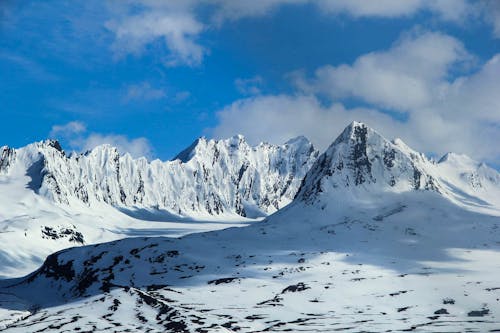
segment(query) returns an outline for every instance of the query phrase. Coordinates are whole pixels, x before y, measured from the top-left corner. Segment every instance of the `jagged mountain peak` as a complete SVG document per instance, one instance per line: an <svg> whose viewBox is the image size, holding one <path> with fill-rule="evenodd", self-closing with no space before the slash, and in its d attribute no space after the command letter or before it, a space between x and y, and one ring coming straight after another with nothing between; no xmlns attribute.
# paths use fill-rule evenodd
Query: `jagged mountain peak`
<svg viewBox="0 0 500 333"><path fill-rule="evenodd" d="M27 150L34 152L45 151L56 151L64 155L65 155L65 152L62 147L59 141L54 139L46 139L44 140L39 141L29 144L23 148Z"/></svg>
<svg viewBox="0 0 500 333"><path fill-rule="evenodd" d="M449 153L442 157L438 163L430 160L423 154L412 149L400 139L390 141L363 123L353 122L345 128L341 134L316 161L307 174L296 196L299 202L313 203L318 201L329 202L333 200L356 199L376 199L390 193L399 193L411 191L432 191L459 205L483 209L487 211L496 210L500 202L500 174L482 163L478 163L465 155Z"/></svg>
<svg viewBox="0 0 500 333"><path fill-rule="evenodd" d="M260 151L284 149L300 152L312 152L316 151L312 143L304 136L298 136L287 141L282 145L271 144L266 142L262 142L254 146L249 144L244 135L238 134L226 139L208 139L205 137L201 137L197 139L189 146L171 160L179 160L183 163L187 163L194 157L200 158L202 156L216 157L225 152L229 154L233 154L236 152L247 154L251 151Z"/></svg>
<svg viewBox="0 0 500 333"><path fill-rule="evenodd" d="M309 147L313 146L313 145L308 138L302 135L300 135L298 136L293 138L286 141L284 145L288 146L301 147Z"/></svg>
<svg viewBox="0 0 500 333"><path fill-rule="evenodd" d="M412 189L426 189L440 191L439 185L431 173L427 172L427 167L432 164L423 155L416 152L399 139L392 142L362 122L351 122L317 160L305 178L297 197L308 202L315 201L321 192L330 192L336 189L363 187L366 192L382 192L386 191L397 192L406 191Z"/></svg>
<svg viewBox="0 0 500 333"><path fill-rule="evenodd" d="M438 163L449 163L451 164L464 166L475 167L479 166L480 163L479 163L468 156L464 154L462 154L451 152L449 152L445 154L438 160L437 164Z"/></svg>
<svg viewBox="0 0 500 333"><path fill-rule="evenodd" d="M130 154L126 152L122 152L116 147L110 144L102 144L95 147L83 154L84 156L96 158L103 161L104 163L109 159L114 160L118 160L119 158L132 159Z"/></svg>
<svg viewBox="0 0 500 333"><path fill-rule="evenodd" d="M376 131L367 125L361 122L354 121L347 125L337 138L333 141L332 146L343 142L346 143L351 143L365 141L369 137L377 137L378 139L386 141L384 137Z"/></svg>
<svg viewBox="0 0 500 333"><path fill-rule="evenodd" d="M44 146L51 147L59 151L60 152L64 152L64 151L61 146L59 141L54 139L49 139L41 142L41 145Z"/></svg>
<svg viewBox="0 0 500 333"><path fill-rule="evenodd" d="M98 146L83 154L66 155L57 141L43 141L18 149L3 148L0 152L0 172L8 177L27 175L37 181L31 181L29 188L53 201L67 205L77 201L90 207L100 203L127 208L160 209L176 214L194 217L227 214L256 217L269 214L289 203L294 197L302 179L318 155L317 151L303 140L298 140L296 145L250 146L241 134L227 139L219 140L200 138L178 155L175 160L163 162L159 160L149 162L144 158L134 159L128 154L121 155L117 148L107 144Z"/></svg>
<svg viewBox="0 0 500 333"><path fill-rule="evenodd" d="M211 150L213 152L217 150L222 147L230 148L234 149L238 149L242 146L249 148L248 144L244 136L239 134L232 137L225 139L218 140L214 139L208 139L203 136L197 139L190 145L171 160L179 160L186 163L194 157L194 156L199 155Z"/></svg>

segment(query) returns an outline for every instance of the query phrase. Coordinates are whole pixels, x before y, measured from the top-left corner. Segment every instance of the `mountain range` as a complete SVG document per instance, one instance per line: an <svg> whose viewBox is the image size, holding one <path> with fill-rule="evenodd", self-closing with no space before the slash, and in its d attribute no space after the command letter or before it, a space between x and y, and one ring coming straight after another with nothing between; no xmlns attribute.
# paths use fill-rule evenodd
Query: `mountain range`
<svg viewBox="0 0 500 333"><path fill-rule="evenodd" d="M294 197L304 176L318 156L318 152L305 137L297 137L280 146L262 143L252 148L241 135L219 141L200 138L171 161L132 159L129 154L120 154L117 149L108 145L99 146L84 154L66 153L57 141L50 140L34 143L19 149L0 147L0 198L3 207L0 211L0 242L5 245L0 250L0 276L16 276L27 273L40 265L47 254L71 246L108 241L130 236L150 235L176 236L199 230L210 230L248 223L260 219L290 203Z"/></svg>
<svg viewBox="0 0 500 333"><path fill-rule="evenodd" d="M45 244L62 240L77 245L113 240L109 242L69 248L49 255L38 269L23 277L0 280L0 324L9 332L43 331L134 332L159 332L368 331L493 331L500 326L498 250L500 246L500 173L463 155L449 153L437 161L411 149L399 139L390 141L363 123L352 122L320 156L305 138L296 138L281 146L262 144L251 148L241 136L219 141L200 139L170 162L134 160L105 145L83 155L66 155L55 141L47 141L16 150L4 147L0 152L0 191L13 210L2 222L4 239L22 237L20 226L33 223L37 228L28 228L24 238L36 241L38 222L33 222L30 204L37 206L35 214L72 221L74 228L52 230L58 238L30 244L41 253L52 247ZM121 237L153 235L117 233L120 217L134 219L120 223L162 224L160 214L189 225L208 223L199 218L232 219L239 217L247 226L195 233L179 237ZM2 264L19 263L24 256L9 255L17 250L15 244L6 242ZM100 220L113 219L114 232L102 232L100 224L84 221L101 214Z"/></svg>

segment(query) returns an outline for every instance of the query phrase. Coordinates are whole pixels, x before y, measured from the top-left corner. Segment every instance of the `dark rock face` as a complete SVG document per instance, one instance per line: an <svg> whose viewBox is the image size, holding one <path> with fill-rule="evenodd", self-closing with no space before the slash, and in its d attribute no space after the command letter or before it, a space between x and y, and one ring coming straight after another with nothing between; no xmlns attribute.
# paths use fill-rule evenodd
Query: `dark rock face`
<svg viewBox="0 0 500 333"><path fill-rule="evenodd" d="M301 282L300 282L295 285L291 285L287 287L281 292L282 294L290 292L300 292L311 288L307 286L307 285Z"/></svg>
<svg viewBox="0 0 500 333"><path fill-rule="evenodd" d="M394 162L396 154L396 151L393 149L386 149L385 151L384 149L384 154L383 158L384 164L387 168L391 168L394 166Z"/></svg>
<svg viewBox="0 0 500 333"><path fill-rule="evenodd" d="M430 190L440 192L439 182L424 170L430 163L424 156L413 151L401 142L390 142L364 124L354 122L345 129L324 154L320 155L304 179L295 198L300 198L307 203L313 203L321 192L325 192L328 188L332 189L365 186L376 184L382 189L388 187L403 186L410 190Z"/></svg>
<svg viewBox="0 0 500 333"><path fill-rule="evenodd" d="M44 226L41 231L42 234L42 238L47 239L54 239L52 240L67 238L69 242L72 242L80 244L84 244L84 237L82 233L76 230L76 227L74 226L71 228L63 227L59 227L58 230L52 227Z"/></svg>
<svg viewBox="0 0 500 333"><path fill-rule="evenodd" d="M50 279L59 280L65 280L67 283L73 280L75 276L75 272L73 268L73 260L68 261L63 264L59 263L59 253L55 253L48 256L41 268L28 278L27 281L29 283L33 281L38 277L43 276Z"/></svg>
<svg viewBox="0 0 500 333"><path fill-rule="evenodd" d="M65 154L60 144L57 140L47 140L46 142L48 146L49 146L56 149L58 151L63 154Z"/></svg>
<svg viewBox="0 0 500 333"><path fill-rule="evenodd" d="M367 137L368 129L365 125L354 127L354 143L351 149L351 154L349 162L350 162L349 166L352 170L355 176L355 185L359 185L364 183L367 181L374 181L373 177L371 174L371 164L368 158L367 153Z"/></svg>
<svg viewBox="0 0 500 333"><path fill-rule="evenodd" d="M11 148L4 146L6 147L0 147L0 174L4 173L8 173L7 172L12 162L15 158L15 150Z"/></svg>
<svg viewBox="0 0 500 333"><path fill-rule="evenodd" d="M208 281L208 284L215 284L213 285L225 284L230 283L236 280L239 280L239 278L234 277L230 277L228 278L222 278L214 280Z"/></svg>
<svg viewBox="0 0 500 333"><path fill-rule="evenodd" d="M489 314L489 309L484 309L480 310L475 310L468 312L468 316L471 317L482 317Z"/></svg>

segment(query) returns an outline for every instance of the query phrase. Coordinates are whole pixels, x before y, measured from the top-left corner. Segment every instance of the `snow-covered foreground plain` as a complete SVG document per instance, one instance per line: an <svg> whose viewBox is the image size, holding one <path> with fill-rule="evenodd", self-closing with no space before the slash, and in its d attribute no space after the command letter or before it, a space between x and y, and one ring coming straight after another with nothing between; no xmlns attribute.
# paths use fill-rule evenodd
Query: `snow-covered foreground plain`
<svg viewBox="0 0 500 333"><path fill-rule="evenodd" d="M38 270L25 277L0 281L0 325L8 332L237 332L289 331L326 332L339 331L368 332L407 331L448 332L491 332L500 330L500 233L499 174L460 155L448 155L438 163L430 161L397 140L390 142L362 124L352 123L317 160L306 175L293 202L261 222L243 227L191 234L178 238L156 237L138 237L64 250L49 256Z"/></svg>
<svg viewBox="0 0 500 333"><path fill-rule="evenodd" d="M4 315L2 321L8 332L63 331L122 332L128 330L136 332L151 331L194 332L331 331L342 330L380 332L408 330L437 332L475 331L483 332L500 328L500 260L500 219L459 209L437 195L413 193L384 200L385 207L354 206L314 208L298 203L275 214L265 222L247 227L190 235L179 239L159 238L138 238L67 250L50 257L41 269L27 278L3 281L1 292Z"/></svg>

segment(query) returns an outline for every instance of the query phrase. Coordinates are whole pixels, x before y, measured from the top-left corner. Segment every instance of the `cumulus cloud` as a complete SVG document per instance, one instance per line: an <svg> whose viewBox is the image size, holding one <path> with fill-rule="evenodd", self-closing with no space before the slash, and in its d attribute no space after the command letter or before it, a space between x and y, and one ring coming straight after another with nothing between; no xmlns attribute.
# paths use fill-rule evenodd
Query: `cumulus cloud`
<svg viewBox="0 0 500 333"><path fill-rule="evenodd" d="M294 95L262 95L236 101L218 112L218 125L211 131L216 137L223 137L239 132L256 141L263 139L278 143L297 135L304 134L322 149L330 144L343 127L353 120L363 121L389 137L400 137L417 150L438 154L443 154L449 151L467 154L477 159L500 163L500 146L493 144L500 141L500 79L500 54L493 57L473 72L450 80L450 71L456 73L462 62L471 58L460 42L444 34L428 33L404 38L388 50L369 53L360 57L352 65L330 66L319 68L311 80L295 72L294 79L298 88ZM348 98L350 103L356 100L369 107L348 109L341 104L343 98ZM394 110L400 112L400 116L395 116ZM385 108L394 109L389 114Z"/></svg>
<svg viewBox="0 0 500 333"><path fill-rule="evenodd" d="M294 75L295 84L304 91L312 93L321 93L333 98L343 98L356 97L381 107L404 111L424 106L430 103L435 93L441 89L440 85L452 66L471 59L461 42L452 37L438 33L426 33L416 36L406 36L392 46L389 50L369 53L360 57L351 65L341 65L336 67L328 65L317 69L312 80L308 81L300 75Z"/></svg>
<svg viewBox="0 0 500 333"><path fill-rule="evenodd" d="M152 149L150 144L148 140L143 137L131 139L123 135L107 135L92 133L81 141L80 146L82 151L87 151L92 149L99 145L108 144L112 146L117 148L120 153L129 153L132 157L136 158L141 157L146 157L150 158L152 155Z"/></svg>
<svg viewBox="0 0 500 333"><path fill-rule="evenodd" d="M405 121L400 121L376 109L364 108L349 109L338 103L328 106L323 106L315 96L268 95L249 98L237 101L219 111L218 116L218 125L210 130L212 135L219 138L229 137L237 133L243 134L254 144L263 141L282 143L295 136L306 135L321 151L330 145L343 128L354 120L364 122L378 131L389 139L399 137L416 150L433 154L442 155L450 151L467 154L477 159L497 163L500 159L500 148L491 142L499 142L500 138L499 123L483 122L473 116L453 118L453 109L444 114L435 109L424 109L412 115Z"/></svg>
<svg viewBox="0 0 500 333"><path fill-rule="evenodd" d="M341 14L356 18L371 17L388 19L413 16L421 12L428 12L439 19L460 24L471 19L485 20L493 25L495 33L500 38L500 7L497 1L491 0L476 1L462 0L381 0L376 1L354 0L276 0L248 1L220 0L185 0L181 1L145 0L129 0L112 3L110 16L105 25L114 36L112 48L118 58L131 54L139 55L150 49L158 51L157 42L162 43L169 51L164 63L170 66L184 65L193 66L201 64L204 57L209 51L200 41L202 33L210 29L216 29L228 22L250 17L257 17L271 14L275 9L285 6L312 5L325 15L334 16ZM199 15L201 10L205 15Z"/></svg>
<svg viewBox="0 0 500 333"><path fill-rule="evenodd" d="M84 152L92 149L99 145L108 144L117 148L120 153L129 153L133 158L144 157L151 158L153 154L153 150L149 142L146 138L142 137L130 139L127 136L112 134L88 133L86 125L82 122L78 121L72 121L62 125L53 125L49 135L51 138L61 140L69 145L73 149L82 152Z"/></svg>
<svg viewBox="0 0 500 333"><path fill-rule="evenodd" d="M389 116L380 113L373 109L359 108L348 110L341 104L335 104L329 107L323 106L316 97L303 95L292 96L288 95L269 95L246 98L235 102L219 111L217 115L219 123L211 131L214 136L220 138L228 137L238 133L244 134L249 141L254 144L264 141L275 143L282 143L295 136L304 135L310 139L319 149L324 149L330 144L346 125L354 120L362 120L366 121L382 131L391 134L396 134L395 130L400 124Z"/></svg>
<svg viewBox="0 0 500 333"><path fill-rule="evenodd" d="M183 6L182 2L172 1L148 1L144 2L134 1L122 2L125 7L115 12L116 16L106 23L106 27L115 34L115 39L112 48L118 58L130 54L140 55L148 45L161 40L170 51L169 56L164 60L167 66L183 65L195 66L200 64L206 51L196 40L204 28L203 24L195 18L193 8L189 5L191 1L186 1Z"/></svg>

